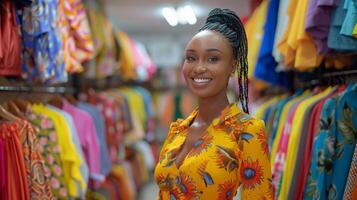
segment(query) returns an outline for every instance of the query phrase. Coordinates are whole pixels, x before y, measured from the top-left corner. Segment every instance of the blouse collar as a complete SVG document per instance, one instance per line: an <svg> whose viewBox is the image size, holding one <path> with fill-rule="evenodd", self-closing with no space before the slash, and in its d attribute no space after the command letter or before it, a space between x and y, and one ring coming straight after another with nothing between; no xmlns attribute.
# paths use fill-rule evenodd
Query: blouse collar
<svg viewBox="0 0 357 200"><path fill-rule="evenodd" d="M229 119L238 115L239 114L244 113L237 105L236 103L232 103L230 104L222 110L220 115L212 120L211 125L216 126L220 125L223 122ZM180 131L181 130L188 128L192 121L197 116L198 112L198 107L184 120L180 119L176 121L177 125L177 127Z"/></svg>

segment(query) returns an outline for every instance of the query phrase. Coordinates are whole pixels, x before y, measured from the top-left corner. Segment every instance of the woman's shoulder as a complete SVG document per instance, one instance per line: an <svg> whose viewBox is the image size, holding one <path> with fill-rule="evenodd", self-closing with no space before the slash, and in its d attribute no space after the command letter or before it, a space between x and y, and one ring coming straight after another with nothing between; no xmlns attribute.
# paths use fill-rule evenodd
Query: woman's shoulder
<svg viewBox="0 0 357 200"><path fill-rule="evenodd" d="M237 120L242 126L242 130L245 132L256 132L257 130L260 131L265 129L265 124L263 120L255 118L255 117L243 112L238 115L237 116Z"/></svg>
<svg viewBox="0 0 357 200"><path fill-rule="evenodd" d="M169 125L170 130L178 128L184 120L181 118L179 118L175 121L170 123L170 127Z"/></svg>

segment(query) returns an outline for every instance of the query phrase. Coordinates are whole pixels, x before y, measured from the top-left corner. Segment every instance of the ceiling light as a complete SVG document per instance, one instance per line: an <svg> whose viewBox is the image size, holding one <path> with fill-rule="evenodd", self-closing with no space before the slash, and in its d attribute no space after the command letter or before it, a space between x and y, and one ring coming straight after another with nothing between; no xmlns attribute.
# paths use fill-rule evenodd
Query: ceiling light
<svg viewBox="0 0 357 200"><path fill-rule="evenodd" d="M179 7L177 10L177 14L179 23L183 25L187 24L188 23L186 19L186 13L184 7Z"/></svg>
<svg viewBox="0 0 357 200"><path fill-rule="evenodd" d="M191 6L187 5L183 7L185 15L186 20L190 25L194 25L197 21L197 19L193 10Z"/></svg>
<svg viewBox="0 0 357 200"><path fill-rule="evenodd" d="M174 26L176 26L178 23L178 19L176 11L173 7L165 7L164 9L163 7L162 13L166 20L169 24L169 25Z"/></svg>

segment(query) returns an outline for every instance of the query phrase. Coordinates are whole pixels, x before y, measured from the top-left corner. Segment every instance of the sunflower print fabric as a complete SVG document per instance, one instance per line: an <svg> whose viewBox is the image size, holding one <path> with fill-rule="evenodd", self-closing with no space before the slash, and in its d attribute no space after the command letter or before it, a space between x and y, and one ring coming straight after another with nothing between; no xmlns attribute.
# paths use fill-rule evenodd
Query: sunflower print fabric
<svg viewBox="0 0 357 200"><path fill-rule="evenodd" d="M180 119L171 124L169 132L160 154L159 161L155 170L155 180L159 186L159 192L158 199L167 200L213 199L222 200L230 200L235 196L239 187L242 187L241 199L273 199L271 179L271 172L269 158L269 151L263 121L252 118L247 114L241 111L235 103L233 103L224 109L219 117L215 118L206 130L206 134L196 141L194 146L186 156L180 166L176 166L176 158L187 136L190 122L194 119L198 112L197 108L186 120Z"/></svg>

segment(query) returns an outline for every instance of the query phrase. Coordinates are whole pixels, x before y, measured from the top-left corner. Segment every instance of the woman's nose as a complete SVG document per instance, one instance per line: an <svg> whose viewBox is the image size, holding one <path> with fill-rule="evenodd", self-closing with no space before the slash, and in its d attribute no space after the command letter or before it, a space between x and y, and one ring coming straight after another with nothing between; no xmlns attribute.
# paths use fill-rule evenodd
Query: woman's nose
<svg viewBox="0 0 357 200"><path fill-rule="evenodd" d="M207 69L203 64L202 62L199 62L197 66L194 68L194 72L197 73L202 73L206 71Z"/></svg>

